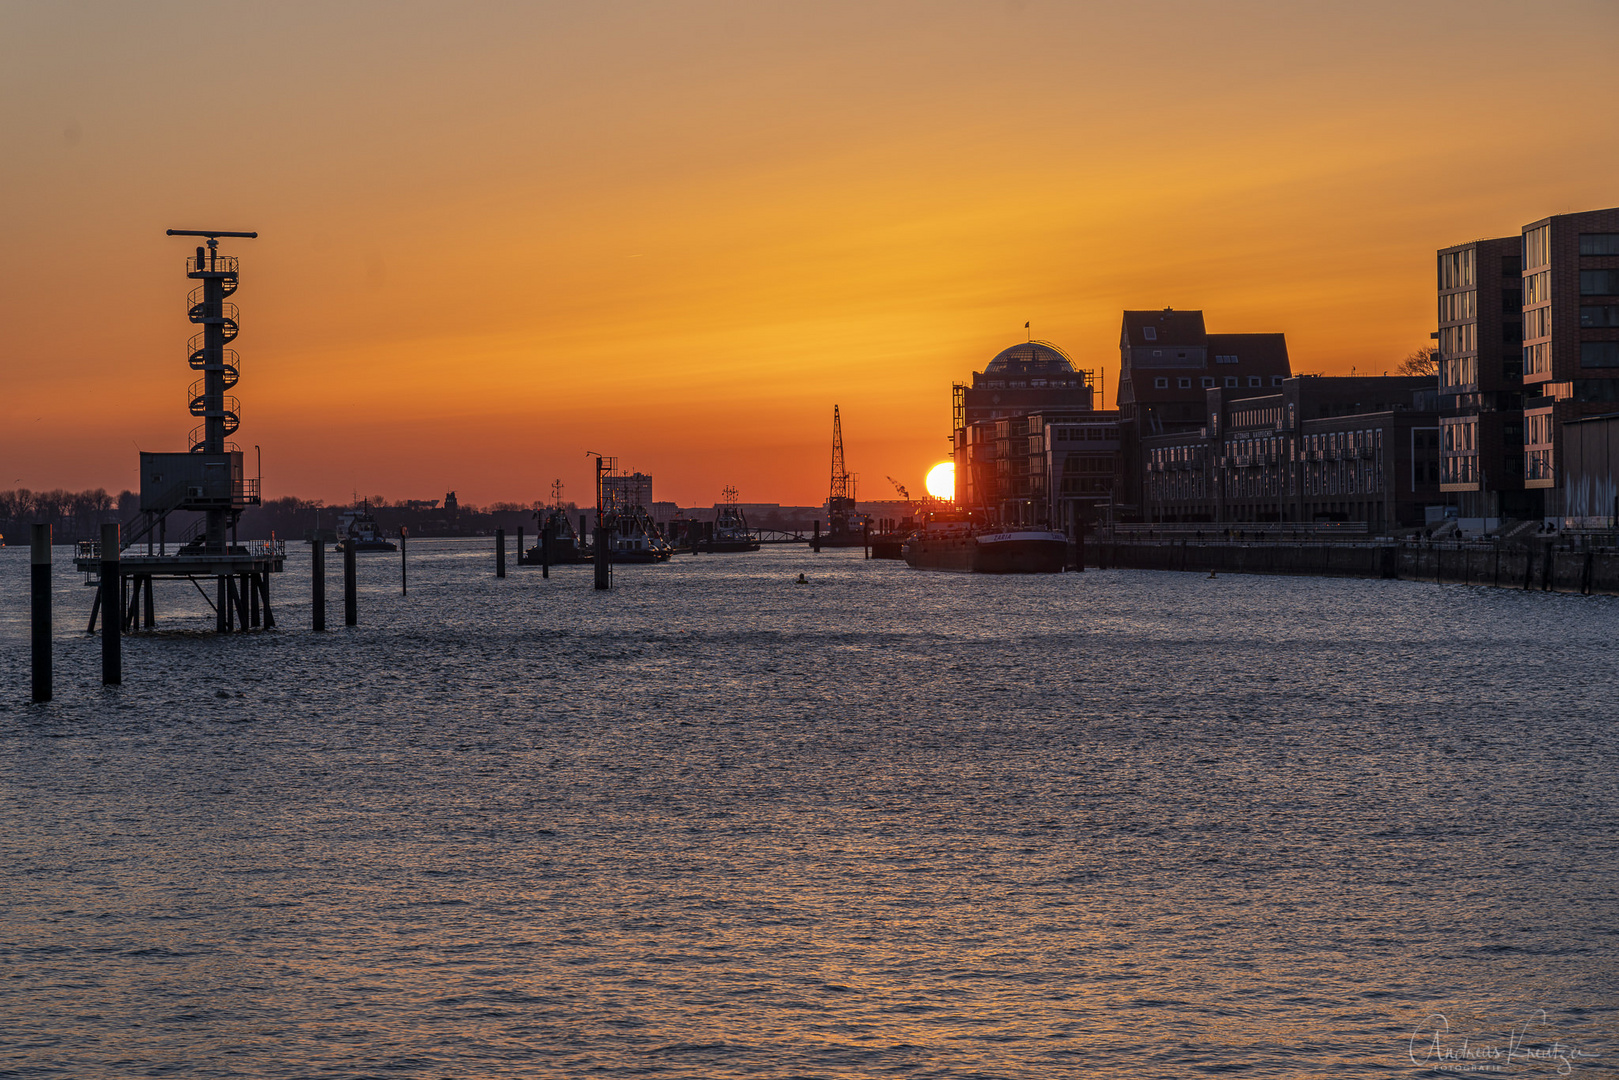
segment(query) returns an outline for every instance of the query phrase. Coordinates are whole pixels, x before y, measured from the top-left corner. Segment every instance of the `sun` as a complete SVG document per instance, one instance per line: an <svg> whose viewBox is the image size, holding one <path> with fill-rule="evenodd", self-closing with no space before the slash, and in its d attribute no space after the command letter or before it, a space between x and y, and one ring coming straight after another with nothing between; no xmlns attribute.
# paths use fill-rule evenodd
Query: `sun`
<svg viewBox="0 0 1619 1080"><path fill-rule="evenodd" d="M955 465L951 462L943 462L936 465L928 472L925 483L929 494L938 499L953 501L955 490Z"/></svg>

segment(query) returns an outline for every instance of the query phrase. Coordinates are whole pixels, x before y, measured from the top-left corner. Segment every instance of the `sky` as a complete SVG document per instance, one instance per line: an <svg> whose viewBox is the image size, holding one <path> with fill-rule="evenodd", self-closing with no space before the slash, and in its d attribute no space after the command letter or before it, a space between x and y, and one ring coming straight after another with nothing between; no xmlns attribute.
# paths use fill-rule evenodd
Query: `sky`
<svg viewBox="0 0 1619 1080"><path fill-rule="evenodd" d="M1619 112L1610 107L1619 7L1608 0L1552 2L1028 2L180 4L4 1L0 22L0 488L134 487L138 450L184 450L188 430L184 260L193 245L165 228L258 230L259 239L221 242L240 262L242 444L267 494L346 502L353 494L533 503L562 479L567 499L589 502L592 450L655 476L655 498L708 506L731 484L744 501L818 505L827 495L834 404L862 499L921 488L927 468L948 456L951 388L1030 330L1098 372L1113 405L1122 309L1201 307L1213 332L1285 332L1295 372L1380 373L1428 342L1434 323L1434 251L1556 213L1619 205Z"/></svg>

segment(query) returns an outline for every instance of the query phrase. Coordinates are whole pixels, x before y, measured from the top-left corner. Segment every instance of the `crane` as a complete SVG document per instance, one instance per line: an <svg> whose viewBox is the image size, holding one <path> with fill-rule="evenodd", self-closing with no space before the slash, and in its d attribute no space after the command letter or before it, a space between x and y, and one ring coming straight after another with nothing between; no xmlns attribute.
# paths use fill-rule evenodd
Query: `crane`
<svg viewBox="0 0 1619 1080"><path fill-rule="evenodd" d="M903 486L891 476L886 477L902 497L907 500L911 498L905 487Z"/></svg>

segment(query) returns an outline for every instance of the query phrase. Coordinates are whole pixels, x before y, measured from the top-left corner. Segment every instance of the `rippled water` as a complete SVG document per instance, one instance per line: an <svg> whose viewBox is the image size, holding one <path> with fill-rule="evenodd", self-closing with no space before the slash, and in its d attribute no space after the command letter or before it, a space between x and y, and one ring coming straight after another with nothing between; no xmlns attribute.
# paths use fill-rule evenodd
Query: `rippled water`
<svg viewBox="0 0 1619 1080"><path fill-rule="evenodd" d="M1437 1014L1476 1051L1547 1011L1522 1044L1572 1046L1575 1076L1619 1068L1619 796L1613 599L1389 582L1111 572L1011 580L930 573L845 552L769 551L620 569L613 593L593 593L585 567L493 578L489 543L412 541L411 596L398 596L397 555L362 556L361 627L344 629L337 587L328 634L308 632L306 552L276 584L280 630L218 638L200 596L159 586L160 634L126 639L124 687L99 686L99 644L82 633L89 598L58 554L57 701L28 706L26 550L0 552L0 1076L1194 1076L1209 1073L1286 1077L1421 1075ZM1556 1062L1519 1058L1511 1068L1554 1076Z"/></svg>

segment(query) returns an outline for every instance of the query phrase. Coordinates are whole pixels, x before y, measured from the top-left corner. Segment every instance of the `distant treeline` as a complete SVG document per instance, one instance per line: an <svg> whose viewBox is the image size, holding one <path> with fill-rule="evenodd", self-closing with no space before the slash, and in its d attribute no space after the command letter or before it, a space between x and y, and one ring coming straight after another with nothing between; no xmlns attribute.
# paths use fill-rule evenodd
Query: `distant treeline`
<svg viewBox="0 0 1619 1080"><path fill-rule="evenodd" d="M129 526L140 519L138 494L126 490L114 495L101 488L79 492L58 489L39 493L24 489L0 491L0 534L8 545L27 545L32 523L50 523L56 544L98 538L101 524L115 521ZM403 525L414 536L463 536L491 534L496 528L536 530L535 505L500 502L484 507L463 504L447 508L415 500L392 504L374 496L366 501L382 532L395 536ZM346 506L330 506L321 501L285 497L245 509L238 525L238 536L243 540L277 538L300 541L313 529L334 530ZM165 531L170 538L179 538L198 515L177 513L171 515ZM577 513L572 503L565 503L570 512Z"/></svg>

